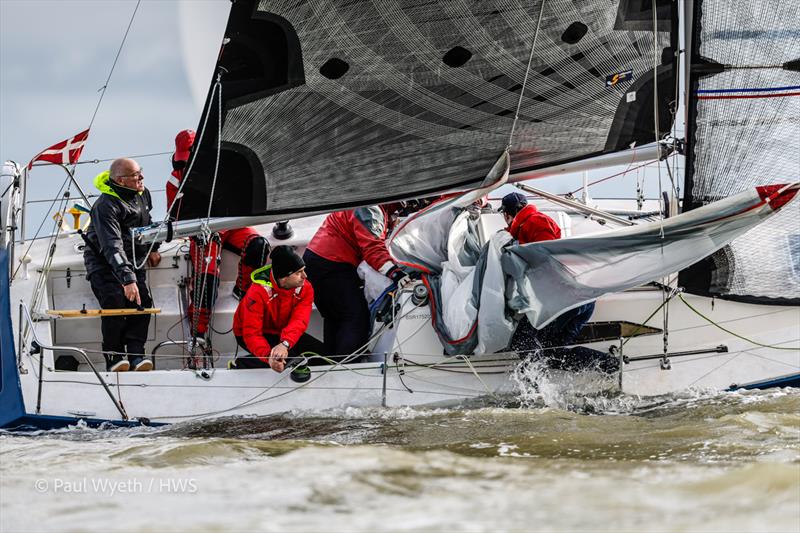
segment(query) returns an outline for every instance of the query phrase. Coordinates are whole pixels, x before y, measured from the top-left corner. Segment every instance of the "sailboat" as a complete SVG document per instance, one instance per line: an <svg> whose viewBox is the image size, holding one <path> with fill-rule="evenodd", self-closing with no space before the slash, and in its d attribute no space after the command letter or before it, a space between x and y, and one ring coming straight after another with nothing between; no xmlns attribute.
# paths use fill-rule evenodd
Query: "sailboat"
<svg viewBox="0 0 800 533"><path fill-rule="evenodd" d="M297 2L240 0L233 2L185 179L179 217L135 231L141 242L164 241L162 265L147 274L156 307L147 346L157 368L147 373L103 373L98 312L84 272L79 232L65 222L55 237L35 243L20 257L17 224L24 217L26 170L8 162L3 171L1 274L11 282L0 289L1 427L55 427L76 423L152 424L341 406L444 405L513 391L521 355L504 348L520 315L540 328L568 309L596 299L596 312L577 343L617 363L605 371L556 369L549 375L574 391L617 391L646 397L701 387L718 390L800 384L800 257L797 201L798 101L800 41L791 38L798 16L782 3L634 1L582 2L539 0L524 4L474 1ZM438 195L444 199L402 221L388 243L391 253L420 277L405 289L388 292L364 355L298 372L226 369L237 348L229 329L237 301L230 295L235 261L223 259L222 281L213 319L213 351L199 363L184 327L190 271L184 237L247 225L256 226L271 242L303 249L328 211ZM559 223L567 238L522 246L509 242L501 216L489 210L472 219L467 206L505 184L600 167L666 157L676 151L686 154L686 189L680 210L674 186L654 205L581 204L522 184ZM679 99L685 98L686 139L672 136ZM320 337L322 318L314 314L309 332ZM478 255L463 254L468 239L477 244ZM76 226L87 224L76 208Z"/></svg>

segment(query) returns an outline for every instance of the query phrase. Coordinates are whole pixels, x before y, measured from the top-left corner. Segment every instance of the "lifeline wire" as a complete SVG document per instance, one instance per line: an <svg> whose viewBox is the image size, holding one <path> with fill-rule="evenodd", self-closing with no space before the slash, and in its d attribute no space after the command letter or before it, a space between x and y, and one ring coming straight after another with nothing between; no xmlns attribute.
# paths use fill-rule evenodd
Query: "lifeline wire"
<svg viewBox="0 0 800 533"><path fill-rule="evenodd" d="M37 230L28 247L22 257L23 257L29 253L48 217L44 216ZM53 200L50 206L47 210L47 212L51 212L56 203L63 200L63 196L59 197L57 195ZM59 190L58 194L61 194L65 187L66 187L69 180L69 175L63 183ZM10 278L13 280L22 264L21 261ZM21 238L25 239L24 234Z"/></svg>
<svg viewBox="0 0 800 533"><path fill-rule="evenodd" d="M95 164L106 162L113 161L118 158L116 157L112 158L108 158L100 159L95 158L74 163L74 165ZM157 156L169 155L173 152L167 151L165 152L160 152L127 156L128 158L135 159L139 159Z"/></svg>

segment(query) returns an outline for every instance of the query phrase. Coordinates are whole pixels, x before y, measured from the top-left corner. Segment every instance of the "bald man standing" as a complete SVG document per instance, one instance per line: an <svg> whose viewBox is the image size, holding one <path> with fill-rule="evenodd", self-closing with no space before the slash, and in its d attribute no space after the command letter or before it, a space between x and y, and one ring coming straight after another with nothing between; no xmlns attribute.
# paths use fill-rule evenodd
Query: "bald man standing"
<svg viewBox="0 0 800 533"><path fill-rule="evenodd" d="M102 309L152 307L153 302L147 287L144 262L155 268L161 260L157 243L151 250L149 245L134 244L130 229L150 224L152 204L150 193L144 186L142 169L134 159L121 158L113 161L109 170L98 175L93 182L101 194L91 208L91 222L86 235L87 245L84 249L84 259L89 283ZM146 340L150 318L149 314L101 317L102 344L108 371L115 372L131 370L145 371L153 369L153 362L145 356L144 345Z"/></svg>

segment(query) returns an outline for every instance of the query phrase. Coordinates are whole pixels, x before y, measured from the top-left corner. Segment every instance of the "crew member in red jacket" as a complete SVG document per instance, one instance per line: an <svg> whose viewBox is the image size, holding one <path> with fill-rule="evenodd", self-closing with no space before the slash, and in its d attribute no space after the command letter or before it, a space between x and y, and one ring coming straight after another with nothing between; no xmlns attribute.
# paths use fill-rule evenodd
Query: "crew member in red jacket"
<svg viewBox="0 0 800 533"><path fill-rule="evenodd" d="M500 210L503 214L510 234L521 244L549 240L561 239L561 230L557 223L548 215L539 211L535 205L528 204L525 196L520 193L510 193L503 198Z"/></svg>
<svg viewBox="0 0 800 533"><path fill-rule="evenodd" d="M322 343L305 332L308 326L315 292L307 279L303 259L287 246L276 246L271 253L272 263L253 272L252 277L253 282L238 306L233 319L233 332L239 346L247 350L248 354L237 358L232 366L236 368L264 368L268 366L278 372L283 371L287 356L297 356L305 352L321 353Z"/></svg>
<svg viewBox="0 0 800 533"><path fill-rule="evenodd" d="M252 227L245 227L223 231L213 235L207 242L200 237L193 237L190 241L190 252L195 282L191 288L191 302L188 308L188 316L191 325L193 337L203 337L207 333L210 316L216 299L219 282L221 248L231 251L240 257L236 282L233 289L234 296L240 299L248 289L252 272L266 263L270 248L269 242ZM178 193L195 139L195 132L191 130L183 130L176 135L176 149L172 157L173 171L166 185L167 206L173 219L178 217L181 197Z"/></svg>
<svg viewBox="0 0 800 533"><path fill-rule="evenodd" d="M370 326L370 314L362 287L363 283L357 273L357 268L363 259L374 269L383 274L402 287L410 278L392 259L387 249L386 240L391 212L384 206L370 206L332 213L325 220L307 246L303 257L308 269L308 275L315 291L315 303L324 319L324 352L329 355L350 355L367 342Z"/></svg>
<svg viewBox="0 0 800 533"><path fill-rule="evenodd" d="M520 244L561 239L561 230L557 223L549 216L541 212L533 204L528 204L525 195L514 192L503 197L500 209L508 226L507 230ZM583 326L590 318L594 310L594 301L562 314L542 330L532 328L526 318L522 319L511 341L511 349L528 349L532 347L529 341L534 337L545 346L565 346L573 343L578 336Z"/></svg>

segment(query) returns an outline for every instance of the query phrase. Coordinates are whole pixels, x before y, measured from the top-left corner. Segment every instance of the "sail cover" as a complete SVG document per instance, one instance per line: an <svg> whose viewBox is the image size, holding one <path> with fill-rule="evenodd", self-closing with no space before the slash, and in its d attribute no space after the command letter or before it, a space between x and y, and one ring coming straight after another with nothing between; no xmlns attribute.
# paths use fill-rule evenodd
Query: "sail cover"
<svg viewBox="0 0 800 533"><path fill-rule="evenodd" d="M676 3L668 0L535 0L521 3L504 0L352 0L347 2L330 0L234 0L217 66L220 83L218 90L212 84L198 131L202 135L185 186L179 219L205 218L211 201L211 216L282 215L289 217L476 187L508 145L523 83L527 76L511 151L512 171L529 170L615 151L654 141L654 108L658 108L661 133L668 132L673 118L669 106L675 95Z"/></svg>
<svg viewBox="0 0 800 533"><path fill-rule="evenodd" d="M692 209L760 184L796 181L800 172L800 20L797 3L778 0L763 0L756 2L732 2L725 0L696 0L693 14L695 23L691 42L692 66L690 77L689 152L687 156L687 183L684 209ZM794 205L736 240L709 258L681 274L680 283L692 292L754 302L800 304L800 207Z"/></svg>

